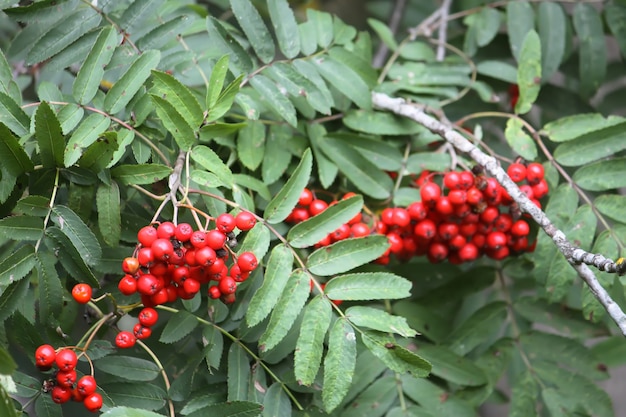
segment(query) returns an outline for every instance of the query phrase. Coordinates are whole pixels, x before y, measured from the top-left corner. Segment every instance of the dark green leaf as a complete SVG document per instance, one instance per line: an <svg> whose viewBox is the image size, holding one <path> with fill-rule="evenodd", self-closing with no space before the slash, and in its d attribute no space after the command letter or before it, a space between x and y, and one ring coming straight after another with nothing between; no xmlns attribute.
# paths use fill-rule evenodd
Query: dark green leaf
<svg viewBox="0 0 626 417"><path fill-rule="evenodd" d="M62 417L63 414L61 409L59 408L57 404L52 401L52 396L42 395L37 397L35 401L35 412L38 417Z"/></svg>
<svg viewBox="0 0 626 417"><path fill-rule="evenodd" d="M411 373L414 377L421 378L428 376L431 370L431 364L426 360L419 356L415 353L397 344L394 338L388 334L370 331L366 331L362 336L363 343L370 352L384 362L387 367L392 370L399 373Z"/></svg>
<svg viewBox="0 0 626 417"><path fill-rule="evenodd" d="M339 276L334 278L328 282L325 288L325 292L328 297L333 300L370 300L393 299L404 298L410 296L411 282L395 274L384 272L371 272L367 273L356 273Z"/></svg>
<svg viewBox="0 0 626 417"><path fill-rule="evenodd" d="M247 400L247 391L251 373L249 359L246 352L237 344L233 343L229 349L228 356L228 377L227 381L228 385L228 401L243 401Z"/></svg>
<svg viewBox="0 0 626 417"><path fill-rule="evenodd" d="M538 95L540 90L541 78L541 58L542 54L539 36L533 29L526 34L523 42L520 53L517 77L517 84L519 88L519 98L515 108L516 113L521 114L525 114L530 110Z"/></svg>
<svg viewBox="0 0 626 417"><path fill-rule="evenodd" d="M49 323L53 317L57 317L61 311L63 304L63 288L55 266L56 260L50 253L42 252L35 256L36 264L38 275L39 307L39 317L41 322Z"/></svg>
<svg viewBox="0 0 626 417"><path fill-rule="evenodd" d="M621 366L626 362L626 344L624 344L622 336L612 336L604 340L603 340L591 347L591 350L595 358L601 358L603 364L611 368Z"/></svg>
<svg viewBox="0 0 626 417"><path fill-rule="evenodd" d="M46 102L42 102L37 109L35 116L35 136L38 143L43 165L50 168L63 165L65 141L58 121L54 112Z"/></svg>
<svg viewBox="0 0 626 417"><path fill-rule="evenodd" d="M322 395L323 404L326 412L331 412L340 404L347 393L351 383L355 368L356 360L356 338L353 327L344 319L337 319L330 331L329 338L328 352L324 361L324 377Z"/></svg>
<svg viewBox="0 0 626 417"><path fill-rule="evenodd" d="M534 28L534 13L533 9L527 1L517 1L507 3L506 11L507 21L507 31L512 54L518 62L521 62L520 57L523 42L528 32ZM482 10L494 10L486 7Z"/></svg>
<svg viewBox="0 0 626 417"><path fill-rule="evenodd" d="M331 305L325 297L318 296L311 300L305 308L299 336L297 342L295 352L294 367L295 377L299 384L308 386L313 383L318 372L324 350L323 342L331 321L332 313Z"/></svg>
<svg viewBox="0 0 626 417"><path fill-rule="evenodd" d="M161 23L149 32L144 35L136 41L136 46L143 51L151 49L160 49L181 33L187 25L193 23L189 16L185 15L179 15L163 23Z"/></svg>
<svg viewBox="0 0 626 417"><path fill-rule="evenodd" d="M332 85L360 108L371 109L371 102L370 89L364 80L353 70L349 67L335 59L329 56L322 56L312 60L320 74Z"/></svg>
<svg viewBox="0 0 626 417"><path fill-rule="evenodd" d="M537 148L535 143L531 137L524 131L522 122L516 118L510 118L507 122L505 132L505 136L507 141L513 150L519 155L527 160L531 161L537 159Z"/></svg>
<svg viewBox="0 0 626 417"><path fill-rule="evenodd" d="M21 279L10 284L5 288L0 296L0 322L4 322L7 318L11 316L26 295L28 291L30 283L30 279Z"/></svg>
<svg viewBox="0 0 626 417"><path fill-rule="evenodd" d="M127 356L116 356L107 356L94 362L95 367L102 371L122 378L127 380L136 381L144 381L146 382L154 380L159 374L159 367L152 362L144 359Z"/></svg>
<svg viewBox="0 0 626 417"><path fill-rule="evenodd" d="M542 59L542 79L545 81L549 80L559 67L564 56L567 36L567 31L566 27L567 23L566 16L561 5L557 3L549 2L540 2L538 9L538 31L541 43Z"/></svg>
<svg viewBox="0 0 626 417"><path fill-rule="evenodd" d="M493 334L499 331L507 316L507 307L505 302L492 302L481 307L468 318L448 336L446 345L456 354L465 355L489 338Z"/></svg>
<svg viewBox="0 0 626 417"><path fill-rule="evenodd" d="M113 161L113 156L118 148L117 133L109 131L102 134L96 141L96 142L89 146L79 160L78 163L81 168L88 169L95 173L99 173L101 171Z"/></svg>
<svg viewBox="0 0 626 417"><path fill-rule="evenodd" d="M104 241L108 245L112 247L118 246L121 232L120 197L119 187L115 181L112 181L110 185L101 184L98 188L96 198L96 204L98 212L98 225Z"/></svg>
<svg viewBox="0 0 626 417"><path fill-rule="evenodd" d="M386 375L376 380L365 390L359 394L351 405L342 413L342 417L375 416L390 415L384 412L389 409L396 400L398 396L398 383L393 375Z"/></svg>
<svg viewBox="0 0 626 417"><path fill-rule="evenodd" d="M224 55L214 65L212 70L207 91L206 100L206 107L211 111L218 101L224 84L225 78L228 72L229 55Z"/></svg>
<svg viewBox="0 0 626 417"><path fill-rule="evenodd" d="M118 180L123 184L127 185L134 184L151 184L159 181L167 176L172 172L171 168L164 165L154 164L139 164L135 165L120 165L112 169L111 172L112 177Z"/></svg>
<svg viewBox="0 0 626 417"><path fill-rule="evenodd" d="M146 410L158 410L162 408L165 403L167 395L163 389L156 385L141 383L118 383L104 385L103 389L106 393L114 402L118 406L130 406L139 407Z"/></svg>
<svg viewBox="0 0 626 417"><path fill-rule="evenodd" d="M0 286L4 287L14 282L22 279L32 270L36 263L35 256L34 247L30 245L26 245L21 247L10 255L4 258L0 263Z"/></svg>
<svg viewBox="0 0 626 417"><path fill-rule="evenodd" d="M359 327L365 327L382 332L395 333L405 337L413 337L418 333L409 327L404 317L394 316L382 310L373 307L361 306L354 306L347 309L345 313L347 318L355 325Z"/></svg>
<svg viewBox="0 0 626 417"><path fill-rule="evenodd" d="M230 187L233 183L233 176L231 170L211 148L203 145L198 145L193 148L191 154L191 158L197 163L214 174L225 184Z"/></svg>
<svg viewBox="0 0 626 417"><path fill-rule="evenodd" d="M298 35L298 26L294 14L286 0L268 0L267 3L268 10L278 42L279 48L286 58L291 59L297 56L300 51L300 44Z"/></svg>
<svg viewBox="0 0 626 417"><path fill-rule="evenodd" d="M34 166L28 155L17 139L5 124L0 123L0 138L3 138L0 142L0 154L2 154L3 171L8 172L16 178L25 172L29 172L33 170Z"/></svg>
<svg viewBox="0 0 626 417"><path fill-rule="evenodd" d="M266 64L273 60L275 52L274 42L261 16L254 6L248 0L230 0L231 7L234 15L245 34L253 49L262 62Z"/></svg>
<svg viewBox="0 0 626 417"><path fill-rule="evenodd" d="M261 95L269 107L274 110L277 115L282 118L293 127L297 127L297 119L295 107L276 85L273 81L263 75L259 74L254 76L250 81L251 86Z"/></svg>
<svg viewBox="0 0 626 417"><path fill-rule="evenodd" d="M93 272L87 265L83 257L65 234L58 227L50 226L45 231L47 237L54 241L54 246L50 245L50 249L55 251L58 255L59 260L64 269L78 281L87 283L93 287L98 287L101 285ZM119 261L115 263L120 264Z"/></svg>
<svg viewBox="0 0 626 417"><path fill-rule="evenodd" d="M119 42L119 36L114 28L109 26L102 29L99 34L92 48L86 58L77 75L72 87L72 94L76 101L81 104L87 104L94 98L100 86L104 73L105 66L109 63Z"/></svg>
<svg viewBox="0 0 626 417"><path fill-rule="evenodd" d="M99 262L101 255L101 249L97 239L93 233L83 221L81 220L79 216L66 206L59 205L52 208L53 214L51 217L53 221L69 239L88 265L94 265Z"/></svg>
<svg viewBox="0 0 626 417"><path fill-rule="evenodd" d="M612 155L626 148L626 122L625 122L582 135L576 139L559 145L554 152L554 157L561 165L570 166L581 166L586 164Z"/></svg>
<svg viewBox="0 0 626 417"><path fill-rule="evenodd" d="M595 199L594 204L599 211L606 216L612 219L622 223L626 222L626 220L624 217L623 208L626 203L626 196L618 195L601 195Z"/></svg>
<svg viewBox="0 0 626 417"><path fill-rule="evenodd" d="M604 9L604 13L607 24L613 34L615 39L619 46L622 56L626 57L626 9L625 5L614 4L610 5L606 5Z"/></svg>
<svg viewBox="0 0 626 417"><path fill-rule="evenodd" d="M178 145L183 150L189 150L196 142L196 133L183 116L173 104L159 96L152 94L151 95L152 100L156 108L157 114L165 127L172 134Z"/></svg>
<svg viewBox="0 0 626 417"><path fill-rule="evenodd" d="M455 395L445 390L435 383L423 378L415 378L408 376L402 376L401 381L405 394L412 400L420 404L420 407L415 406L409 407L410 412L418 414L409 414L410 417L475 417L476 413L475 406L461 399L459 395Z"/></svg>
<svg viewBox="0 0 626 417"><path fill-rule="evenodd" d="M75 164L79 159L85 150L97 140L109 127L112 120L98 113L93 113L83 120L72 134L68 142L65 146L65 150L63 158L64 167L69 167Z"/></svg>
<svg viewBox="0 0 626 417"><path fill-rule="evenodd" d="M264 213L264 217L268 223L273 224L283 221L291 212L296 205L301 194L308 182L311 174L312 164L312 158L310 150L306 149L298 165L286 183L268 204Z"/></svg>
<svg viewBox="0 0 626 417"><path fill-rule="evenodd" d="M23 215L21 216L11 216L0 219L0 236L10 239L17 240L30 240L35 241L41 238L44 226L43 221L40 217L28 216Z"/></svg>
<svg viewBox="0 0 626 417"><path fill-rule="evenodd" d="M152 70L158 65L162 54L157 50L149 50L143 52L133 63L117 82L116 81L106 95L104 102L104 109L113 114L120 112L130 101L143 85L150 75Z"/></svg>
<svg viewBox="0 0 626 417"><path fill-rule="evenodd" d="M473 363L470 359L460 356L443 346L425 345L420 345L417 351L417 353L432 364L432 372L433 374L456 384L471 386L478 386L487 382L484 372Z"/></svg>
<svg viewBox="0 0 626 417"><path fill-rule="evenodd" d="M381 256L389 247L389 243L386 237L381 235L371 235L358 238L344 240L333 243L332 245L320 248L311 254L307 260L307 268L314 274L322 276L329 276L345 272L372 261Z"/></svg>
<svg viewBox="0 0 626 417"><path fill-rule="evenodd" d="M153 85L151 92L159 96L166 101L171 104L173 108L177 110L192 129L197 129L203 121L203 110L195 96L189 88L172 76L164 72L151 70Z"/></svg>
<svg viewBox="0 0 626 417"><path fill-rule="evenodd" d="M543 127L543 132L548 135L551 141L556 142L563 142L578 138L589 133L597 131L624 123L626 119L618 116L609 116L606 118L602 115L598 113L587 113L564 117L551 122L547 124Z"/></svg>
<svg viewBox="0 0 626 417"><path fill-rule="evenodd" d="M577 185L584 189L591 191L601 191L610 189L619 188L626 186L626 158L616 158L611 160L592 163L582 167L575 172L573 178Z"/></svg>
<svg viewBox="0 0 626 417"><path fill-rule="evenodd" d="M309 247L315 244L342 225L346 223L360 213L363 206L363 200L362 196L356 195L347 199L340 200L337 204L330 206L321 213L293 226L287 235L287 239L293 247L302 248Z"/></svg>
<svg viewBox="0 0 626 417"><path fill-rule="evenodd" d="M585 97L591 96L599 87L604 80L606 74L607 58L607 52L603 25L602 20L597 10L591 5L584 3L578 3L574 8L573 21L575 30L579 40L579 74L580 84L579 91Z"/></svg>
<svg viewBox="0 0 626 417"><path fill-rule="evenodd" d="M0 385L0 414L5 417L18 417L17 412L13 404L13 401L5 389L4 385ZM1 372L4 374L9 374L13 372ZM11 359L9 357L2 359Z"/></svg>
<svg viewBox="0 0 626 417"><path fill-rule="evenodd" d="M517 377L512 389L510 417L530 417L537 416L536 402L538 391L538 385L530 370L523 372L523 375Z"/></svg>
<svg viewBox="0 0 626 417"><path fill-rule="evenodd" d="M290 400L283 388L279 383L273 383L266 392L264 398L263 417L287 417L291 416L292 409Z"/></svg>
<svg viewBox="0 0 626 417"><path fill-rule="evenodd" d="M188 415L188 417L204 417L208 416L215 417L256 417L261 415L263 407L261 404L247 401L233 401L231 402L227 402L212 404Z"/></svg>
<svg viewBox="0 0 626 417"><path fill-rule="evenodd" d="M220 21L211 16L207 16L206 23L209 37L220 55L230 55L229 66L234 75L239 77L252 71L253 65L250 57L248 53L236 40L232 40L231 37L224 28ZM237 89L239 84L238 82Z"/></svg>
<svg viewBox="0 0 626 417"><path fill-rule="evenodd" d="M155 413L154 412L141 409L133 408L122 406L115 406L117 407L110 408L100 416L103 417L163 417L163 415ZM141 1L137 3L142 3Z"/></svg>
<svg viewBox="0 0 626 417"><path fill-rule="evenodd" d="M198 322L195 316L184 310L181 310L171 317L170 317L159 339L160 342L165 343L175 343L193 331L198 326Z"/></svg>
<svg viewBox="0 0 626 417"><path fill-rule="evenodd" d="M205 346L205 360L210 372L212 368L218 369L220 365L223 352L224 342L222 334L218 329L212 326L206 326L203 330L203 335L202 339Z"/></svg>

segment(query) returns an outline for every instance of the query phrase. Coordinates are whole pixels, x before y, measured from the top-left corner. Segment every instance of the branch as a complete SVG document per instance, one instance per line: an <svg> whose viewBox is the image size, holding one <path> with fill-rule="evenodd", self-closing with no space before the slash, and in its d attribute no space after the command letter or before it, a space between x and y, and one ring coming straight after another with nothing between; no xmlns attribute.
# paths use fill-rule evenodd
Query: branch
<svg viewBox="0 0 626 417"><path fill-rule="evenodd" d="M372 93L373 106L379 109L390 111L398 115L411 119L443 138L461 152L466 153L500 183L522 210L528 213L554 242L559 250L576 270L598 300L621 330L622 334L626 335L626 315L605 290L587 264L595 266L604 272L622 273L624 269L624 262L616 263L602 255L589 253L575 246L567 239L566 235L553 224L543 211L534 204L530 200L508 176L504 170L499 165L496 159L486 154L460 134L455 131L451 125L447 125L426 114L423 106L407 103L403 98L393 98L381 93Z"/></svg>
<svg viewBox="0 0 626 417"><path fill-rule="evenodd" d="M440 8L440 21L441 23L438 29L438 44L436 54L436 61L443 61L445 57L445 47L447 35L447 27L449 11L451 6L452 0L443 0L442 4Z"/></svg>
<svg viewBox="0 0 626 417"><path fill-rule="evenodd" d="M405 0L395 0L393 8L389 22L389 26L391 33L395 35L398 29L403 16L407 1ZM381 42L377 50L373 60L373 67L376 68L382 66L387 56L389 50L387 46L384 42Z"/></svg>

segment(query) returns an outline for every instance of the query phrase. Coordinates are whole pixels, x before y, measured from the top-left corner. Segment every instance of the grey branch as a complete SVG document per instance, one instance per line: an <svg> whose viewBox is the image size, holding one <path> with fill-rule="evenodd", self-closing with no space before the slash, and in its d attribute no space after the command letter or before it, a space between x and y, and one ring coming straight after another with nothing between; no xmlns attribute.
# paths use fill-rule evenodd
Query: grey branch
<svg viewBox="0 0 626 417"><path fill-rule="evenodd" d="M447 39L447 27L449 11L452 1L450 0L443 0L442 5L440 9L441 10L440 21L441 23L438 30L438 44L436 54L436 61L443 61L445 57L445 46Z"/></svg>
<svg viewBox="0 0 626 417"><path fill-rule="evenodd" d="M466 153L501 184L520 208L529 214L553 241L559 250L573 266L598 300L621 330L622 334L626 335L626 315L599 282L593 272L586 264L594 265L602 271L622 273L624 268L622 263L616 263L600 255L591 254L577 247L570 242L564 233L555 226L542 210L535 205L519 188L509 177L494 158L486 154L450 126L443 123L427 114L422 106L407 103L403 98L393 98L381 93L372 93L373 106L379 109L390 111L398 115L411 119L443 138L461 152Z"/></svg>

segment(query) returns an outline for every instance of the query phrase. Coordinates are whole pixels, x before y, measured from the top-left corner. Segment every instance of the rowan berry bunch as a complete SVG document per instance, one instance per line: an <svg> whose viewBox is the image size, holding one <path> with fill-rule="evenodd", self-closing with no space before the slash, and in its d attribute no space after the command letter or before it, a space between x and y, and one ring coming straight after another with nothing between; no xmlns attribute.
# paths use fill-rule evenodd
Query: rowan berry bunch
<svg viewBox="0 0 626 417"><path fill-rule="evenodd" d="M62 404L72 400L78 402L82 402L87 410L93 412L97 412L102 406L103 401L101 395L96 392L97 386L95 378L91 375L85 375L78 379L76 369L78 358L74 350L67 348L62 348L56 349L47 343L37 348L35 354L35 365L43 372L56 368L50 379L44 380L43 387L43 391L50 394L53 401L58 404Z"/></svg>
<svg viewBox="0 0 626 417"><path fill-rule="evenodd" d="M227 304L235 302L235 293L239 283L245 281L258 264L256 257L252 252L244 252L238 255L232 251L237 245L235 230L248 231L257 223L253 214L243 211L234 216L225 212L215 218L215 228L210 230L196 230L188 223L175 224L168 221L146 226L140 229L137 236L138 243L134 256L123 259L122 268L125 274L118 283L118 288L122 294L127 295L138 293L145 308L139 313L139 320L132 332L122 331L116 336L116 345L121 348L133 347L137 339L144 339L151 336L151 327L158 321L158 314L152 307L168 303L172 303L178 299L191 299L200 291L203 284L208 284L208 296L214 299L220 298ZM231 255L233 259L229 267L227 263Z"/></svg>

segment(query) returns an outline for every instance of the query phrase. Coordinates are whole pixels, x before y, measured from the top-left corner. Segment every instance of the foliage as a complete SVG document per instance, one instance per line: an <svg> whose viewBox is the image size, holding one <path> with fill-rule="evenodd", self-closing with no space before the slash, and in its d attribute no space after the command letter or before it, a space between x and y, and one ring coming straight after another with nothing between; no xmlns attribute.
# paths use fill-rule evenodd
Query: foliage
<svg viewBox="0 0 626 417"><path fill-rule="evenodd" d="M623 91L623 63L606 49L605 36L611 36L626 57L625 7L619 0L597 8L584 2L568 7L556 2L455 2L447 21L447 58L436 60L435 20L416 26L436 11L434 2L409 1L397 37L385 23L392 2L367 1L369 31L359 30L326 11L291 7L287 0L190 2L184 1L38 1L23 6L0 0L0 321L0 415L84 415L82 405L56 405L42 390L42 382L53 375L36 370L33 353L39 345L74 346L80 354L79 373L95 373L103 400L103 417L208 416L474 416L483 403L509 403L509 416L559 415L614 416L608 395L594 383L609 377L608 368L624 364L625 343L596 299L547 236L533 228L536 250L500 261L484 258L468 264L430 263L424 256L382 265L374 263L390 246L379 234L349 239L320 248L313 245L362 212L372 225L386 206L404 207L421 198L414 181L426 170L440 173L472 164L421 125L372 109L371 91L407 98L453 121L457 128L508 166L518 157L543 161L551 193L541 201L550 219L580 247L616 260L621 255L626 235L618 189L625 186L624 144ZM140 305L139 296L123 297L118 288L123 259L135 253L138 229L157 221L173 220L208 227L221 212L256 212L257 226L239 236L238 253L253 252L262 264L238 288L233 304L201 294L159 308L160 319L152 337L125 351L113 346L116 332L133 328ZM288 221L306 186L328 201L341 200L322 213L294 226ZM620 306L626 307L622 278L600 272L597 277ZM95 299L81 307L69 295L76 282L93 286ZM371 64L378 43L392 52L379 69ZM506 376L512 388L509 396L497 384ZM362 194L340 199L348 191Z"/></svg>

